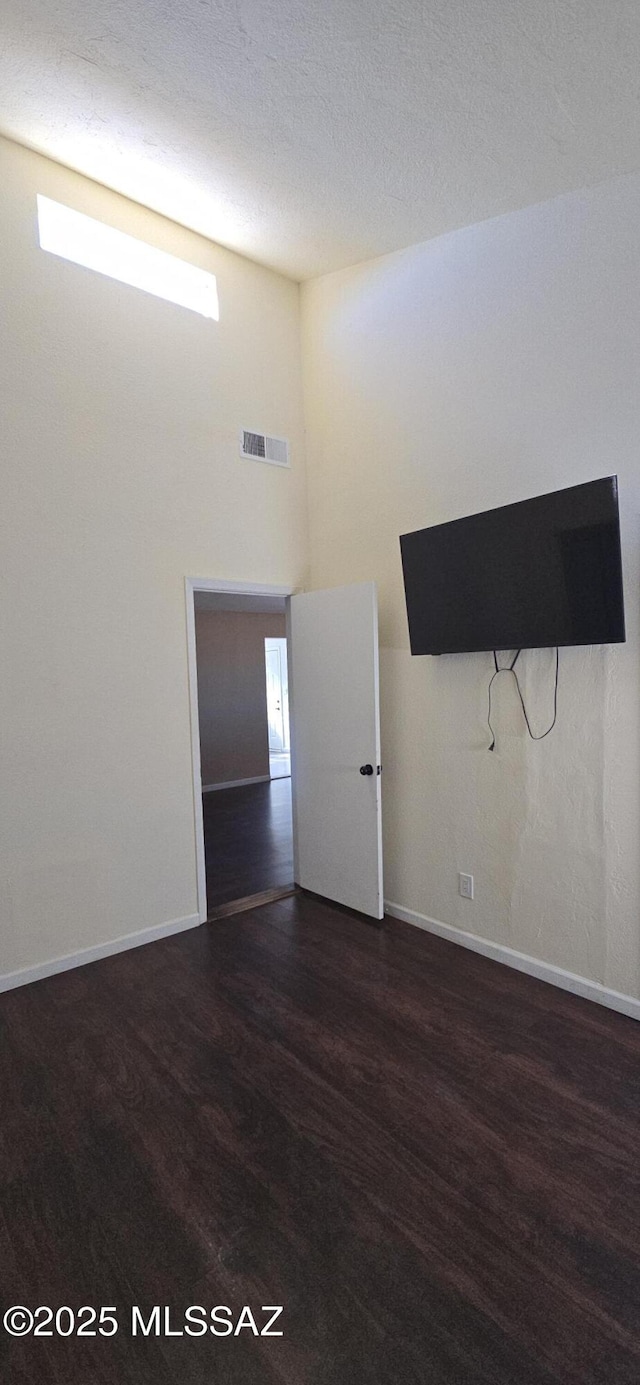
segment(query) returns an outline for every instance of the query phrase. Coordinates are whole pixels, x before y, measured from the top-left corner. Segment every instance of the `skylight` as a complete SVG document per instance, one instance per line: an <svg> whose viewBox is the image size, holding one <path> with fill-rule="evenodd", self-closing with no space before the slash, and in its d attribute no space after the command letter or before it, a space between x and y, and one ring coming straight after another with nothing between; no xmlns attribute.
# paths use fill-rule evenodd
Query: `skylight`
<svg viewBox="0 0 640 1385"><path fill-rule="evenodd" d="M214 275L196 266L39 194L37 198L40 248L63 258L217 321L219 313L216 279Z"/></svg>

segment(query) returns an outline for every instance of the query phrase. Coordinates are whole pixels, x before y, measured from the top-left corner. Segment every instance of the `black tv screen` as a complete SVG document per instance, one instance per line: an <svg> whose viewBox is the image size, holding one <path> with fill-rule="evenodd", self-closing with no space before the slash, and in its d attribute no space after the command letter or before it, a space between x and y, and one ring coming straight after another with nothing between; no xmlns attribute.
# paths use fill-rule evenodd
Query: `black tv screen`
<svg viewBox="0 0 640 1385"><path fill-rule="evenodd" d="M625 637L617 478L612 476L404 535L400 538L411 647L415 655L622 642Z"/></svg>

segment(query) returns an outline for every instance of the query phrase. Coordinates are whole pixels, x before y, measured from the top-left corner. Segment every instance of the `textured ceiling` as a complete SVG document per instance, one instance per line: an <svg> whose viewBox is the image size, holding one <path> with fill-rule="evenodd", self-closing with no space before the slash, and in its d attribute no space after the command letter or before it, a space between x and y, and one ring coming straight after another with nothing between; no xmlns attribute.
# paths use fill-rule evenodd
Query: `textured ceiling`
<svg viewBox="0 0 640 1385"><path fill-rule="evenodd" d="M323 272L640 167L640 4L635 0L332 0L98 0L4 0L0 58L0 131L233 248L299 279Z"/></svg>

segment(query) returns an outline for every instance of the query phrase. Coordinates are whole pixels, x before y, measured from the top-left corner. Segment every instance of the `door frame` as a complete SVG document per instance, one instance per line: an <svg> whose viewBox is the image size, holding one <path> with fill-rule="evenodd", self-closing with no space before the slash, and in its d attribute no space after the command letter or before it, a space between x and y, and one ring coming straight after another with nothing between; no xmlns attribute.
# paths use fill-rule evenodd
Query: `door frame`
<svg viewBox="0 0 640 1385"><path fill-rule="evenodd" d="M198 693L197 656L195 618L195 593L200 591L223 593L250 597L268 595L287 598L293 595L296 589L289 586L186 576L185 581L187 648L194 817L196 860L197 901L199 922L206 923L208 914L207 900L204 828ZM294 862L296 849L295 838L295 816L293 826ZM289 624L287 611L287 642L289 642ZM292 792L294 790L292 765Z"/></svg>

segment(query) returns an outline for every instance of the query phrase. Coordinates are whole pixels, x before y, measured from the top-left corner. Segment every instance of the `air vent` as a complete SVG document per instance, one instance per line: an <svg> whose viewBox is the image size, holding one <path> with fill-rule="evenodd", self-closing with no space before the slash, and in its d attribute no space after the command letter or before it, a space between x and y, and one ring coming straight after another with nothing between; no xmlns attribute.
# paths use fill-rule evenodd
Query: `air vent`
<svg viewBox="0 0 640 1385"><path fill-rule="evenodd" d="M289 467L289 447L286 439L243 429L240 434L240 453L243 457L285 467Z"/></svg>

